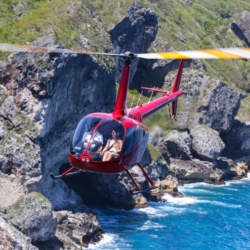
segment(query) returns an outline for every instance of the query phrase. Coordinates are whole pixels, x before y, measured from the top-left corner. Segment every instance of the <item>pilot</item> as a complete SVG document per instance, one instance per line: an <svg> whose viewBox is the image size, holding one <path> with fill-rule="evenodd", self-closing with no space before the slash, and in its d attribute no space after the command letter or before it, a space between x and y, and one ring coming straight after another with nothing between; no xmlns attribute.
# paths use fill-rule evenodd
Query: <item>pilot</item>
<svg viewBox="0 0 250 250"><path fill-rule="evenodd" d="M94 135L93 135L90 147L91 151L97 147L99 151L102 147L103 143L103 138L102 134L97 131L95 131ZM96 123L92 123L90 127L90 130L84 133L82 139L84 148L86 148L88 143L91 138L91 136L95 128L98 123L99 122L94 122Z"/></svg>
<svg viewBox="0 0 250 250"><path fill-rule="evenodd" d="M101 154L105 154L104 155L102 160L104 161L108 161L112 159L117 157L121 151L122 147L122 142L117 135L117 132L114 130L112 130L112 139L110 139L108 140L106 145L105 148L100 151Z"/></svg>

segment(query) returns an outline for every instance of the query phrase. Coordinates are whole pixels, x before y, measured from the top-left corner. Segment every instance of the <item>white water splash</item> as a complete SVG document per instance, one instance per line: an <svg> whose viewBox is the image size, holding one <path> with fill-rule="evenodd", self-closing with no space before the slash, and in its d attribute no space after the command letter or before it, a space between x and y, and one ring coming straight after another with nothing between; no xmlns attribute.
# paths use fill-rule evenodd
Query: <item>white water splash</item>
<svg viewBox="0 0 250 250"><path fill-rule="evenodd" d="M237 208L241 207L241 205L235 204L230 204L222 202L210 200L207 200L199 199L195 197L173 197L170 195L165 193L164 198L166 198L169 203L179 206L183 206L192 204L203 203L207 203L212 204L216 206L228 207L233 208Z"/></svg>
<svg viewBox="0 0 250 250"><path fill-rule="evenodd" d="M110 246L111 247L112 245L112 249L120 249L118 248L113 248L116 241L117 241L118 237L118 235L112 234L103 234L104 238L99 242L94 245L92 244L89 245L88 249L106 249ZM82 248L82 250L86 249L87 248Z"/></svg>
<svg viewBox="0 0 250 250"><path fill-rule="evenodd" d="M194 197L174 197L168 194L166 194L162 197L167 200L167 202L179 205L183 205L194 204L198 202L198 199Z"/></svg>

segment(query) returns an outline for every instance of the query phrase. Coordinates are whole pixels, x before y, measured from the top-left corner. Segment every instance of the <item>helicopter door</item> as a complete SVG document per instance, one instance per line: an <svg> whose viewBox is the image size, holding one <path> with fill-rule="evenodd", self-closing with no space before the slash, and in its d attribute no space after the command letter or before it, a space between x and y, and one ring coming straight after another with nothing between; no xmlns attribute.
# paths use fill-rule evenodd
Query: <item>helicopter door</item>
<svg viewBox="0 0 250 250"><path fill-rule="evenodd" d="M129 152L132 147L133 143L134 132L134 128L132 127L133 128L129 128L127 129L126 138L125 144L123 148L123 154L127 153L128 152Z"/></svg>

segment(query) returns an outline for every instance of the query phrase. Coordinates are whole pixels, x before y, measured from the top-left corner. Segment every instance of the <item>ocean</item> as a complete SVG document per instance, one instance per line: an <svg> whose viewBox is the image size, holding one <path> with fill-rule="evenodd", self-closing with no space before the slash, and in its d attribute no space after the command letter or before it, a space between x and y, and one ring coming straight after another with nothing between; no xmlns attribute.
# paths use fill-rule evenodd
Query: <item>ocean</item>
<svg viewBox="0 0 250 250"><path fill-rule="evenodd" d="M250 173L248 177L238 181L227 181L225 185L216 186L203 183L189 184L178 188L185 196L180 198L174 198L169 195L165 195L167 202L163 203L149 202L147 208L130 210L130 211L114 209L107 207L100 209L95 209L102 227L105 232L103 240L95 245L90 245L89 249L139 249L155 249L159 250L164 249L211 249L216 250L237 249L241 250L246 249L250 249Z"/></svg>

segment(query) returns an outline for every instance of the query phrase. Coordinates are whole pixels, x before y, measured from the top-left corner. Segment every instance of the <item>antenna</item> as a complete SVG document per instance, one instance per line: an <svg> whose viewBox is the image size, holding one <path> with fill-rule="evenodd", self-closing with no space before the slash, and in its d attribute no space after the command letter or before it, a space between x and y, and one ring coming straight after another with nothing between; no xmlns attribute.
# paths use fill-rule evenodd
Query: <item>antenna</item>
<svg viewBox="0 0 250 250"><path fill-rule="evenodd" d="M142 95L142 90L141 92L136 106L138 106Z"/></svg>
<svg viewBox="0 0 250 250"><path fill-rule="evenodd" d="M150 102L153 95L153 90L151 90L151 93L148 103ZM154 88L155 88L155 87L154 86Z"/></svg>
<svg viewBox="0 0 250 250"><path fill-rule="evenodd" d="M133 95L132 101L130 107L131 108L132 108L134 100L134 96Z"/></svg>

